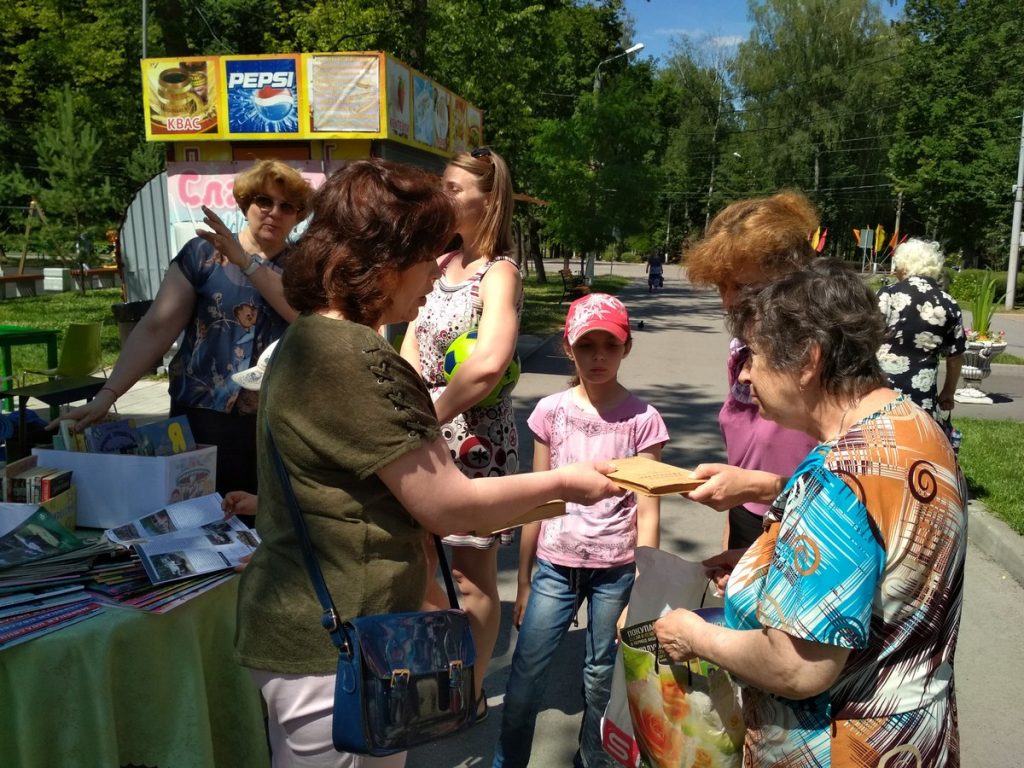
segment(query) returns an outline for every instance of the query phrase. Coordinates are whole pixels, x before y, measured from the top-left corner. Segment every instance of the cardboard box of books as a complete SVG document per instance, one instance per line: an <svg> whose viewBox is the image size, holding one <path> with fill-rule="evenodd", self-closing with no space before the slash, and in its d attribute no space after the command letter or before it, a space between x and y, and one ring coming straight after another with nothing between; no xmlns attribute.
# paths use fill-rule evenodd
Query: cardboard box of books
<svg viewBox="0 0 1024 768"><path fill-rule="evenodd" d="M77 495L77 524L82 527L111 528L136 519L163 505L210 494L215 491L216 473L216 446L199 446L194 450L170 455L150 456L110 453L94 453L34 448L33 453L40 466L71 470Z"/></svg>

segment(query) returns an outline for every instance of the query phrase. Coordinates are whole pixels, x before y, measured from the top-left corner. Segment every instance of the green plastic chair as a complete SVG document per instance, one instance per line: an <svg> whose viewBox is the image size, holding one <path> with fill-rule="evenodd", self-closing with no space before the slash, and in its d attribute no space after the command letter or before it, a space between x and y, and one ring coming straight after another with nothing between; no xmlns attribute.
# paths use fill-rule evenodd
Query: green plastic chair
<svg viewBox="0 0 1024 768"><path fill-rule="evenodd" d="M101 369L102 362L101 347L101 334L103 321L88 323L73 323L68 326L56 368L33 370L28 368L25 372L59 378L88 376Z"/></svg>

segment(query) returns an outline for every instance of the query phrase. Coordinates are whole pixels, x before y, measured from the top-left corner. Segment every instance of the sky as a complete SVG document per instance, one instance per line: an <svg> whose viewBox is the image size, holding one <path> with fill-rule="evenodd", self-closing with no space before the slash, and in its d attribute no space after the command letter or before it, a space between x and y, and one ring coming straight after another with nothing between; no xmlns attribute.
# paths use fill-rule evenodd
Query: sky
<svg viewBox="0 0 1024 768"><path fill-rule="evenodd" d="M626 7L636 23L634 41L646 44L641 56L666 59L671 50L672 38L686 35L696 40L709 36L718 39L721 44L734 45L747 37L751 24L748 18L748 0L625 0ZM901 0L892 8L887 0L880 3L884 14L889 19L897 16L903 4Z"/></svg>

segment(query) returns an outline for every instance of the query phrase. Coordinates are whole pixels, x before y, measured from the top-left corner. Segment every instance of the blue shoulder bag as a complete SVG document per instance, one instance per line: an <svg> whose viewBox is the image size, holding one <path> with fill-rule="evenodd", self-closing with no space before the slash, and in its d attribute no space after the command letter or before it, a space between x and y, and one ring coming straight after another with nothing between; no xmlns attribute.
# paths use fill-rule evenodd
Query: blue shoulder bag
<svg viewBox="0 0 1024 768"><path fill-rule="evenodd" d="M337 751L384 757L455 733L471 725L475 719L474 676L475 648L466 614L459 609L454 583L440 537L433 536L452 609L355 617L341 622L325 583L285 467L266 422L267 441L299 541L305 564L323 611L321 622L339 652L333 718L333 743Z"/></svg>

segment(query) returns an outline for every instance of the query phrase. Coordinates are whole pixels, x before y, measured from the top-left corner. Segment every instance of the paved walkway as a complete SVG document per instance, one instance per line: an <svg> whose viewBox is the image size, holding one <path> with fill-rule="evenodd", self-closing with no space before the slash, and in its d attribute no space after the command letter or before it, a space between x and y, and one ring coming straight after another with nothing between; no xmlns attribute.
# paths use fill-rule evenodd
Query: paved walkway
<svg viewBox="0 0 1024 768"><path fill-rule="evenodd" d="M623 365L622 381L635 392L658 407L668 424L671 438L664 460L685 468L724 457L716 418L725 390L724 376L727 342L717 295L692 290L671 266L666 272L666 289L648 295L641 266L616 264L613 272L637 278L621 296L630 308L635 330L633 352ZM1024 749L1018 704L1022 674L1021 650L1024 646L1024 590L1007 569L1017 567L999 547L1018 553L1021 537L998 528L972 505L964 610L956 667L964 766L1019 768ZM503 547L499 553L499 582L503 619L495 655L485 683L492 712L488 720L456 738L413 751L407 768L489 767L499 730L501 706L515 639L509 621L516 590L517 547ZM573 629L560 648L541 707L531 766L561 768L571 765L582 708L580 673L584 639L583 629ZM570 367L561 352L558 335L547 339L523 338L524 372L514 394L522 446L521 467L532 466L532 446L525 420L538 398L565 388ZM667 497L663 504L662 548L690 559L700 559L719 552L723 516L678 497ZM1024 419L1024 367L1003 366L986 382L988 391L1008 393L1014 402L991 406L957 407L956 415ZM144 421L165 417L168 406L165 381L142 381L119 401L120 414ZM1024 557L1016 575L1024 581ZM598 264L598 273L607 272L607 264Z"/></svg>
<svg viewBox="0 0 1024 768"><path fill-rule="evenodd" d="M621 295L631 312L635 330L641 319L645 329L635 331L633 352L623 365L622 379L628 387L657 406L668 423L671 438L664 460L685 467L724 458L716 415L725 392L724 375L728 339L723 328L717 295L692 291L670 268L665 291L648 295L641 268L615 264L614 272L634 275L638 281ZM973 544L969 549L965 606L956 664L964 766L1019 768L1024 750L1024 732L1019 725L1020 648L1024 648L1024 588ZM485 683L492 711L488 720L457 738L418 749L409 756L408 768L460 767L485 768L490 765L499 730L501 706L516 635L509 623L516 590L517 547L504 547L499 551L499 590L504 618L495 654ZM571 765L582 709L580 673L584 639L583 629L573 629L560 647L541 706L531 766L561 768ZM662 548L692 560L719 552L722 516L679 497L666 497L662 509ZM530 466L532 451L525 420L538 398L565 387L569 368L560 350L559 337L545 340L524 363L524 374L514 394L523 451L521 466Z"/></svg>

